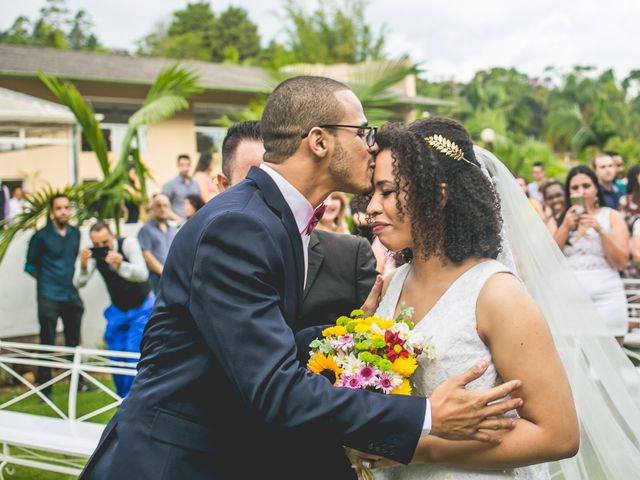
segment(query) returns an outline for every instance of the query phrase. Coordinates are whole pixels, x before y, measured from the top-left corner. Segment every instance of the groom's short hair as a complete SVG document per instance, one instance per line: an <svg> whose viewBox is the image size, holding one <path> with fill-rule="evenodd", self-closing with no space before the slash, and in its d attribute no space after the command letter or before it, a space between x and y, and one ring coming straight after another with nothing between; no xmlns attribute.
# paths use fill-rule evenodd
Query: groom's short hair
<svg viewBox="0 0 640 480"><path fill-rule="evenodd" d="M343 106L335 96L335 91L350 90L348 86L340 82L326 77L301 76L288 79L279 84L270 96L265 107L261 121L261 128L265 151L264 161L274 163L281 163L295 153L299 147L304 134L314 127L324 124L334 124L340 121L345 113Z"/></svg>

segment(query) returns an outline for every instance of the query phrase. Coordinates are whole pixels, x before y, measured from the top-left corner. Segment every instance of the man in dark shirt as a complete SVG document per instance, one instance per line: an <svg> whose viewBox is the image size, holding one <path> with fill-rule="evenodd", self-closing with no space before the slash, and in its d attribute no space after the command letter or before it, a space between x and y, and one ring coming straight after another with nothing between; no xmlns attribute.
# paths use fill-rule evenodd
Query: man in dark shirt
<svg viewBox="0 0 640 480"><path fill-rule="evenodd" d="M80 237L78 229L69 225L68 221L71 213L71 201L65 194L54 195L50 202L50 222L43 228L37 231L30 240L25 267L25 271L37 279L38 318L40 325L40 344L54 345L58 318L63 319L65 346L78 346L80 339L80 327L84 306L73 283L75 263L78 254ZM51 369L41 367L38 371L38 381L41 385L51 379ZM42 391L50 392L50 386Z"/></svg>
<svg viewBox="0 0 640 480"><path fill-rule="evenodd" d="M603 153L599 153L592 159L592 165L594 170L604 197L605 205L600 205L615 209L617 209L619 200L623 195L623 193L614 182L616 175L616 170L614 162L610 155Z"/></svg>

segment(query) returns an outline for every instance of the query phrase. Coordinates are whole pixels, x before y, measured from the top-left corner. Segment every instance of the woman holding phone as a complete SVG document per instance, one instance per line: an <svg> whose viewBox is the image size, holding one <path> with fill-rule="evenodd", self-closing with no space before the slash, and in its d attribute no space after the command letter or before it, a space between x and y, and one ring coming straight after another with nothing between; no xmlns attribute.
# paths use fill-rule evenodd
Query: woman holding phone
<svg viewBox="0 0 640 480"><path fill-rule="evenodd" d="M623 285L618 272L626 267L629 261L629 233L623 218L616 210L599 206L605 204L595 173L587 166L581 165L570 169L565 186L565 204L570 206L559 219L559 226L554 235L555 240L567 258L579 281L591 298L601 315L603 324L603 333L614 335L620 344L628 329L627 304Z"/></svg>

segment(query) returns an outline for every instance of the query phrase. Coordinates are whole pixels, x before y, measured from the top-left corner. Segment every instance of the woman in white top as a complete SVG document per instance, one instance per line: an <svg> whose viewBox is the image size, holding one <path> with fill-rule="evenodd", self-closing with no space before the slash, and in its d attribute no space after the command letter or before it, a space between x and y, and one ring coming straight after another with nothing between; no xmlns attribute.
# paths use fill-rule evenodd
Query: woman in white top
<svg viewBox="0 0 640 480"><path fill-rule="evenodd" d="M626 267L629 262L629 236L628 229L620 213L608 207L602 207L604 200L595 174L588 166L580 165L571 169L567 177L565 189L566 205L571 205L571 199L582 198L583 205L576 205L570 206L559 220L559 226L554 235L555 240L567 258L569 264L576 273L577 279L589 295L602 318L603 331L615 337L621 345L628 328L627 302L622 281L618 272Z"/></svg>

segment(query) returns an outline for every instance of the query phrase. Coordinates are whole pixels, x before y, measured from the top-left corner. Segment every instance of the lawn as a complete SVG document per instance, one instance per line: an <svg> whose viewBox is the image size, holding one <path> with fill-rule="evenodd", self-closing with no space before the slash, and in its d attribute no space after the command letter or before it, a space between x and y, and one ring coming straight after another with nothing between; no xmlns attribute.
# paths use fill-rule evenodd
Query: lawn
<svg viewBox="0 0 640 480"><path fill-rule="evenodd" d="M85 414L112 402L112 398L102 391L79 392L77 399L77 418ZM69 475L56 473L16 466L14 475L5 475L5 479L18 480L68 480ZM8 410L37 415L57 417L57 414L47 405L34 396L31 396L8 408ZM51 398L54 404L66 413L68 404L69 389L68 382L59 382L54 385ZM19 387L0 388L0 404L25 392L25 388ZM100 423L107 423L115 411L115 409L96 416L90 420ZM111 378L107 376L99 379L104 385L115 391Z"/></svg>

